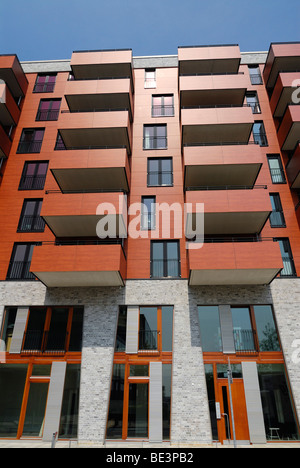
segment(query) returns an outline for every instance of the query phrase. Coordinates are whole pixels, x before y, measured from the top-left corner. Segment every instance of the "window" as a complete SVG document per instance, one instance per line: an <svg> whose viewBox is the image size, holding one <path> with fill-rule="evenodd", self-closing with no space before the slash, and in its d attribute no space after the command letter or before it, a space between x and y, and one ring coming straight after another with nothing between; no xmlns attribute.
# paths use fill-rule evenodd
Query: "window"
<svg viewBox="0 0 300 468"><path fill-rule="evenodd" d="M222 352L222 344L220 323L219 310L218 306L198 306L198 313L200 329L202 350L205 352Z"/></svg>
<svg viewBox="0 0 300 468"><path fill-rule="evenodd" d="M169 116L174 116L174 100L173 95L161 95L159 96L152 96L152 117Z"/></svg>
<svg viewBox="0 0 300 468"><path fill-rule="evenodd" d="M279 242L282 257L283 263L283 268L280 274L281 277L295 277L296 273L293 258L291 249L289 241L289 239L285 238L279 238L273 240Z"/></svg>
<svg viewBox="0 0 300 468"><path fill-rule="evenodd" d="M29 271L34 247L37 244L23 243L18 243L14 245L6 280L34 280L35 278L33 274Z"/></svg>
<svg viewBox="0 0 300 468"><path fill-rule="evenodd" d="M270 219L270 223L271 227L285 227L285 220L284 216L280 199L280 195L277 193L270 193L270 198L272 206L272 212L269 219Z"/></svg>
<svg viewBox="0 0 300 468"><path fill-rule="evenodd" d="M263 83L259 65L249 65L248 67L249 71L251 84L255 85L259 85L263 84Z"/></svg>
<svg viewBox="0 0 300 468"><path fill-rule="evenodd" d="M42 199L28 199L24 201L23 206L20 218L18 227L18 231L23 232L43 232L45 228L45 221L41 218L40 213L42 205Z"/></svg>
<svg viewBox="0 0 300 468"><path fill-rule="evenodd" d="M273 184L279 184L286 183L286 180L280 156L278 153L278 155L274 154L275 155L267 155L268 162L272 181Z"/></svg>
<svg viewBox="0 0 300 468"><path fill-rule="evenodd" d="M163 125L144 125L144 129L143 148L144 150L151 149L167 149L167 127L164 123Z"/></svg>
<svg viewBox="0 0 300 468"><path fill-rule="evenodd" d="M44 134L44 130L43 128L41 129L24 129L21 136L17 151L17 153L21 154L24 153L39 153L41 149Z"/></svg>
<svg viewBox="0 0 300 468"><path fill-rule="evenodd" d="M42 190L44 187L48 166L48 162L25 162L23 171L19 187L19 190Z"/></svg>
<svg viewBox="0 0 300 468"><path fill-rule="evenodd" d="M145 77L144 88L156 88L156 70L154 69L145 69Z"/></svg>
<svg viewBox="0 0 300 468"><path fill-rule="evenodd" d="M55 121L58 119L61 102L61 99L42 99L40 102L38 112L36 118L37 121Z"/></svg>
<svg viewBox="0 0 300 468"><path fill-rule="evenodd" d="M254 141L255 143L260 145L261 146L268 146L268 143L264 125L262 121L256 121L253 126L253 135Z"/></svg>
<svg viewBox="0 0 300 468"><path fill-rule="evenodd" d="M172 158L148 158L147 182L147 186L173 186L173 175L172 162Z"/></svg>
<svg viewBox="0 0 300 468"><path fill-rule="evenodd" d="M179 245L179 241L151 241L151 278L170 277L180 277L180 264Z"/></svg>
<svg viewBox="0 0 300 468"><path fill-rule="evenodd" d="M253 306L255 321L257 337L259 345L260 352L275 352L281 350L277 329L274 318L272 308L270 305L257 305Z"/></svg>
<svg viewBox="0 0 300 468"><path fill-rule="evenodd" d="M235 307L231 309L232 315L233 329L235 348L236 352L250 352L256 350L254 335L250 316L250 312L248 307Z"/></svg>
<svg viewBox="0 0 300 468"><path fill-rule="evenodd" d="M56 79L56 74L39 74L37 77L33 93L42 93L53 92L54 90Z"/></svg>
<svg viewBox="0 0 300 468"><path fill-rule="evenodd" d="M66 148L63 140L60 133L58 131L57 136L55 147L55 150L66 150Z"/></svg>
<svg viewBox="0 0 300 468"><path fill-rule="evenodd" d="M156 215L156 198L151 196L144 196L146 197L142 197L141 216L141 229L144 230L151 230L155 229Z"/></svg>
<svg viewBox="0 0 300 468"><path fill-rule="evenodd" d="M247 93L246 96L247 103L252 109L253 114L257 114L261 113L258 97L256 92L250 92L252 93Z"/></svg>

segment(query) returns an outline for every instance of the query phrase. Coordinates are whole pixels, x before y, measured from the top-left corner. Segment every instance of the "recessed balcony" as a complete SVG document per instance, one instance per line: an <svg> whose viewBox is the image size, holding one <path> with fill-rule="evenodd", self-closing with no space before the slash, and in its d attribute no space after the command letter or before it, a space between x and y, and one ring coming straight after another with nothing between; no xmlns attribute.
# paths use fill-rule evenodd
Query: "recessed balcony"
<svg viewBox="0 0 300 468"><path fill-rule="evenodd" d="M121 245L50 245L44 244L35 248L32 259L30 269L33 274L48 287L92 287L115 286L124 286L124 282L126 278L126 259Z"/></svg>
<svg viewBox="0 0 300 468"><path fill-rule="evenodd" d="M226 242L204 243L202 248L189 250L189 263L190 273L189 282L190 286L221 285L265 285L270 283L279 273L283 267L279 244L270 240L258 242Z"/></svg>
<svg viewBox="0 0 300 468"><path fill-rule="evenodd" d="M4 158L9 156L9 154L11 147L12 143L10 139L6 133L5 132L1 124L0 125L0 155L1 159L3 156Z"/></svg>
<svg viewBox="0 0 300 468"><path fill-rule="evenodd" d="M8 127L15 126L18 122L20 115L20 110L17 105L6 84L0 84L0 122L3 126Z"/></svg>
<svg viewBox="0 0 300 468"><path fill-rule="evenodd" d="M185 200L187 209L186 228L187 237L191 238L192 234L201 234L203 230L203 226L197 221L202 210L202 203L204 210L204 235L217 235L256 234L260 233L268 218L272 210L269 194L265 186L258 186L251 189L230 189L210 190L210 188L197 191L187 191Z"/></svg>
<svg viewBox="0 0 300 468"><path fill-rule="evenodd" d="M181 111L182 137L182 144L187 146L192 145L196 146L207 145L238 144L248 144L254 122L254 117L252 113L251 107L243 106L243 107L183 109Z"/></svg>
<svg viewBox="0 0 300 468"><path fill-rule="evenodd" d="M191 189L204 186L218 187L227 186L246 186L253 187L257 178L263 163L263 157L260 145L229 145L227 146L196 146L184 147L183 151L184 165L184 179L185 189Z"/></svg>
<svg viewBox="0 0 300 468"><path fill-rule="evenodd" d="M300 189L300 145L299 142L287 166L286 167L286 171L288 179L291 185L291 188L296 189Z"/></svg>
<svg viewBox="0 0 300 468"><path fill-rule="evenodd" d="M180 103L181 107L201 106L215 106L219 105L230 106L242 106L244 102L247 89L250 85L249 77L242 73L231 75L217 75L195 76L182 76L179 78L180 96Z"/></svg>
<svg viewBox="0 0 300 468"><path fill-rule="evenodd" d="M70 151L63 151L63 158L61 152L54 154L58 157L54 157L50 160L49 167L60 189L63 193L72 192L103 192L108 191L112 192L121 190L125 192L129 192L130 174L129 163L126 148L121 149Z"/></svg>
<svg viewBox="0 0 300 468"><path fill-rule="evenodd" d="M289 105L287 108L283 119L278 130L278 138L282 151L293 151L298 143L300 134L300 105Z"/></svg>
<svg viewBox="0 0 300 468"><path fill-rule="evenodd" d="M276 83L277 77L280 72L294 72L300 70L300 42L295 43L272 43L270 47L265 66L263 74L267 89L273 89Z"/></svg>
<svg viewBox="0 0 300 468"><path fill-rule="evenodd" d="M216 74L237 73L239 68L241 58L239 46L237 45L222 45L218 46L206 46L184 47L178 47L179 75L211 74Z"/></svg>
<svg viewBox="0 0 300 468"><path fill-rule="evenodd" d="M60 126L59 131L63 142L66 149L95 149L126 148L129 155L131 152L131 128L129 112L128 110L119 111L120 110L101 112L62 112L60 115Z"/></svg>
<svg viewBox="0 0 300 468"><path fill-rule="evenodd" d="M127 201L126 196L122 193L75 193L71 194L49 193L44 199L42 209L40 214L56 237L61 238L70 238L93 237L97 237L97 224L105 217L107 223L105 230L106 236L112 238L125 237L127 232Z"/></svg>

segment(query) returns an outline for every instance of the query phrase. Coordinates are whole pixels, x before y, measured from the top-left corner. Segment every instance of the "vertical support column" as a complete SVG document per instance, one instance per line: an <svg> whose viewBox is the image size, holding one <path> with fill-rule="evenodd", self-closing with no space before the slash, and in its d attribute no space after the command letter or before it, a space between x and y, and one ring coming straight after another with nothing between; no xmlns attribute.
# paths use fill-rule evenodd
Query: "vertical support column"
<svg viewBox="0 0 300 468"><path fill-rule="evenodd" d="M139 320L139 306L127 306L127 314L126 337L126 354L136 354L138 351L138 342Z"/></svg>
<svg viewBox="0 0 300 468"><path fill-rule="evenodd" d="M163 435L162 432L162 372L162 362L150 362L150 377L149 408L149 442L162 442Z"/></svg>
<svg viewBox="0 0 300 468"><path fill-rule="evenodd" d="M10 348L10 354L20 354L22 346L24 335L26 325L28 317L29 311L28 307L18 307L17 312L13 333Z"/></svg>
<svg viewBox="0 0 300 468"><path fill-rule="evenodd" d="M60 417L63 397L66 369L67 362L53 362L52 365L50 380L47 404L44 427L43 440L44 441L48 442L52 441L53 434L59 430Z"/></svg>
<svg viewBox="0 0 300 468"><path fill-rule="evenodd" d="M228 354L235 354L235 348L233 331L233 327L231 310L230 305L219 305L219 310L221 330L222 339L223 347L223 353Z"/></svg>
<svg viewBox="0 0 300 468"><path fill-rule="evenodd" d="M264 422L262 404L261 400L258 376L257 370L257 366L256 362L242 362L242 368L244 385L249 428L250 437L250 441L255 444L266 444L266 434Z"/></svg>

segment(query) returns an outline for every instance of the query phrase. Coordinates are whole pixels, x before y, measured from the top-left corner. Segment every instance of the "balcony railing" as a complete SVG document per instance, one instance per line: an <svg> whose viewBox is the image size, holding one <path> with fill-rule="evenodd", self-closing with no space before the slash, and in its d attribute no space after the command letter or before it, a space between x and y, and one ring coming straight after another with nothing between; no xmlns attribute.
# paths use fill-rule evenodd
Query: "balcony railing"
<svg viewBox="0 0 300 468"><path fill-rule="evenodd" d="M172 277L176 277L176 278L180 277L180 262L178 259L160 260L153 259L151 262L151 277L153 278Z"/></svg>
<svg viewBox="0 0 300 468"><path fill-rule="evenodd" d="M147 352L148 351L157 351L158 349L158 339L159 331L155 330L143 330L139 331L139 351Z"/></svg>
<svg viewBox="0 0 300 468"><path fill-rule="evenodd" d="M253 133L253 138L255 143L260 145L261 146L268 146L268 142L267 137L265 133Z"/></svg>
<svg viewBox="0 0 300 468"><path fill-rule="evenodd" d="M21 218L18 229L18 231L27 232L43 232L45 228L45 222L41 216L32 216L26 215Z"/></svg>
<svg viewBox="0 0 300 468"><path fill-rule="evenodd" d="M270 215L270 223L272 227L284 227L286 226L283 211L273 211Z"/></svg>
<svg viewBox="0 0 300 468"><path fill-rule="evenodd" d="M286 183L286 180L284 172L282 169L270 169L271 178L273 183L275 184L279 184Z"/></svg>
<svg viewBox="0 0 300 468"><path fill-rule="evenodd" d="M35 280L35 276L29 271L31 262L21 261L13 261L15 262L10 262L7 276L6 280Z"/></svg>
<svg viewBox="0 0 300 468"><path fill-rule="evenodd" d="M49 331L33 330L28 330L24 335L23 344L21 354L64 354L67 350L68 333L65 331L61 331L57 330L54 332Z"/></svg>
<svg viewBox="0 0 300 468"><path fill-rule="evenodd" d="M59 114L59 110L41 110L43 111L38 111L36 118L37 121L54 121L58 120Z"/></svg>
<svg viewBox="0 0 300 468"><path fill-rule="evenodd" d="M41 149L42 144L42 140L36 140L34 141L21 141L19 144L17 151L17 153L21 154L32 153L39 153Z"/></svg>
<svg viewBox="0 0 300 468"><path fill-rule="evenodd" d="M239 353L250 354L258 352L256 344L256 333L254 330L244 329L235 329L233 330L234 336L235 349L236 353Z"/></svg>
<svg viewBox="0 0 300 468"><path fill-rule="evenodd" d="M56 82L53 82L49 83L37 83L34 88L34 93L49 93L54 91L55 83Z"/></svg>
<svg viewBox="0 0 300 468"><path fill-rule="evenodd" d="M41 176L28 176L26 175L21 177L20 185L19 186L19 190L43 190L44 188L45 181L46 177L45 175Z"/></svg>
<svg viewBox="0 0 300 468"><path fill-rule="evenodd" d="M153 105L152 108L152 117L169 116L174 116L174 105Z"/></svg>
<svg viewBox="0 0 300 468"><path fill-rule="evenodd" d="M167 147L167 137L163 136L161 137L144 137L143 142L143 148L144 150L149 149L166 149Z"/></svg>
<svg viewBox="0 0 300 468"><path fill-rule="evenodd" d="M293 259L291 256L287 255L282 255L283 267L282 271L281 269L280 277L294 277L296 276L296 272Z"/></svg>

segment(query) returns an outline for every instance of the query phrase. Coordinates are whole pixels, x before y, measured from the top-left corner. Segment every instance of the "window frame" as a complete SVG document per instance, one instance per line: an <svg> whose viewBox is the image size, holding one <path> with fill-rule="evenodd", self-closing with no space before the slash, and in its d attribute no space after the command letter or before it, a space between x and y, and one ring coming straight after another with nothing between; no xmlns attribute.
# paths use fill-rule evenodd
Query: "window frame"
<svg viewBox="0 0 300 468"><path fill-rule="evenodd" d="M175 113L174 102L174 94L161 94L157 95L152 95L151 106L151 114L153 118L166 117L174 117ZM161 104L156 106L155 104L154 106L154 99L156 98L160 98L161 100ZM172 98L172 104L170 105L166 105L165 102L165 98ZM156 108L161 110L161 112L157 114L154 113ZM171 112L170 114L166 113L166 108L168 111L169 107Z"/></svg>
<svg viewBox="0 0 300 468"><path fill-rule="evenodd" d="M171 157L162 157L154 158L156 157L151 157L147 159L147 187L173 187L174 183L173 176L173 158ZM172 175L171 176L171 183L169 184L163 184L163 180L162 182L164 172L162 170L162 162L164 161L169 161L170 163L170 171L165 173ZM151 160L154 161L152 160L158 161L158 170L157 172L158 184L150 184L150 176L156 173L156 171L154 171L150 172L150 165Z"/></svg>
<svg viewBox="0 0 300 468"><path fill-rule="evenodd" d="M40 215L43 199L40 198L34 199L24 199L19 221L17 232L44 232L45 228L45 223L43 219ZM32 215L25 215L26 210L27 206L27 203L35 203L35 207L34 207ZM24 224L26 216L33 219L26 221L31 224L31 228L27 229L21 226ZM39 228L35 229L33 228L36 223Z"/></svg>
<svg viewBox="0 0 300 468"><path fill-rule="evenodd" d="M141 230L145 230L146 231L151 230L155 230L156 228L156 196L146 195L148 196L142 196L141 199L141 221L140 226ZM147 208L147 212L144 211L146 206L145 200L153 200L153 202L149 204L151 208L150 211ZM146 218L147 222L144 222ZM152 212L152 208L153 206L153 210Z"/></svg>
<svg viewBox="0 0 300 468"><path fill-rule="evenodd" d="M43 128L23 128L18 145L17 151L17 154L27 154L34 153L32 154L40 153L44 137L45 132L45 128L41 127ZM42 132L42 136L41 139L36 139L36 135L38 132ZM27 140L24 136L32 134L31 138Z"/></svg>
<svg viewBox="0 0 300 468"><path fill-rule="evenodd" d="M163 278L168 278L166 279L174 278L176 279L181 278L181 270L180 247L180 241L175 239L173 240L159 240L151 241L150 246L150 278L154 279ZM177 259L172 259L177 262L179 276L168 276L168 261L171 261L168 258L168 253L167 251L169 243L175 244L176 242L177 248ZM153 259L153 246L158 243L163 243L163 258L158 260ZM163 276L153 276L153 263L156 261L163 261Z"/></svg>
<svg viewBox="0 0 300 468"><path fill-rule="evenodd" d="M36 79L33 91L33 93L50 93L54 92L55 85L56 83L57 73L38 73ZM38 79L43 77L45 77L45 82L40 84ZM49 82L49 78L55 76L55 78L54 82Z"/></svg>
<svg viewBox="0 0 300 468"><path fill-rule="evenodd" d="M267 158L270 175L272 183L273 184L286 184L286 177L284 171L282 162L280 154L279 154L273 153L275 154L267 154ZM277 160L278 162L278 169L279 173L277 177L275 174L272 174L272 171L277 170L271 168L270 163L271 160ZM280 176L281 180L276 182L275 178Z"/></svg>
<svg viewBox="0 0 300 468"><path fill-rule="evenodd" d="M49 161L25 161L24 164L21 177L20 180L18 189L19 191L38 190L43 190L44 188L45 183L47 175L49 165ZM38 176L38 172L40 164L47 164L47 168L44 176ZM27 175L27 169L29 165L35 166L34 174L31 176ZM34 187L34 182L38 181L39 179L40 177L41 185L37 184L36 183L37 187ZM30 186L26 186L25 181L27 180L31 180Z"/></svg>
<svg viewBox="0 0 300 468"><path fill-rule="evenodd" d="M36 117L36 121L57 121L59 116L60 109L61 103L61 98L57 98L51 99L46 98L40 100L39 106ZM46 102L50 103L47 110L42 110L41 107L43 103L45 103ZM59 104L58 109L52 110L53 104L56 102L60 103Z"/></svg>
<svg viewBox="0 0 300 468"><path fill-rule="evenodd" d="M167 124L162 123L164 124L144 124L143 127L143 150L147 151L150 150L164 150L168 149L167 125ZM163 136L157 136L157 132L158 128L164 128L165 130L165 135ZM153 130L153 136L146 136L146 129L148 128L152 128ZM157 146L158 139L164 139L165 143L165 146ZM146 146L146 142L149 137L149 147Z"/></svg>

